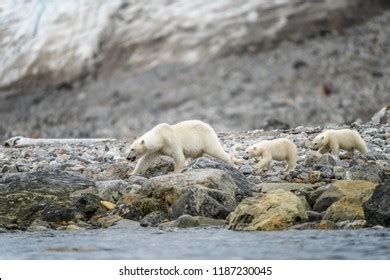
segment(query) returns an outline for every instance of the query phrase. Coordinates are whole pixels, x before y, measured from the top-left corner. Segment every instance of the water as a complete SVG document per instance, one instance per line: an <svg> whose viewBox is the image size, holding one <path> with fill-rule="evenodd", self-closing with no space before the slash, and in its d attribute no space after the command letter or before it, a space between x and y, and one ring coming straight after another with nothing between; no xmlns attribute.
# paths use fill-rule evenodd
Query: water
<svg viewBox="0 0 390 280"><path fill-rule="evenodd" d="M71 232L63 231L6 233L0 234L0 242L1 246L0 259L390 259L390 229L339 230L333 231L325 231L313 230L297 231L293 230L278 232L236 232L223 229L212 228L196 229L183 229L169 232L156 229L143 228L132 230L122 228L112 229L106 229Z"/></svg>

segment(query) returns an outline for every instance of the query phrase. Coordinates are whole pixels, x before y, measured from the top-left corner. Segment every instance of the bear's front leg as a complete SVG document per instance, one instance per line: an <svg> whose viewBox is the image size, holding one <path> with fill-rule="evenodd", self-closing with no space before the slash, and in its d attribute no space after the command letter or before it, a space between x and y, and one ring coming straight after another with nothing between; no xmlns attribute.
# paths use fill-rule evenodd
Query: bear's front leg
<svg viewBox="0 0 390 280"><path fill-rule="evenodd" d="M319 153L324 154L330 151L330 149L328 145L321 147L318 151Z"/></svg>
<svg viewBox="0 0 390 280"><path fill-rule="evenodd" d="M331 154L337 157L339 157L339 144L333 141L330 144L329 142L329 146L331 150Z"/></svg>
<svg viewBox="0 0 390 280"><path fill-rule="evenodd" d="M147 154L140 158L137 163L133 171L133 172L130 173L130 175L134 175L141 174L145 173L147 170L151 165L157 158L160 155L156 153L150 153L152 154Z"/></svg>
<svg viewBox="0 0 390 280"><path fill-rule="evenodd" d="M270 157L263 157L261 161L257 164L257 168L260 170L269 170L271 165L271 162L272 158Z"/></svg>
<svg viewBox="0 0 390 280"><path fill-rule="evenodd" d="M175 152L172 156L175 162L175 167L173 173L179 173L183 170L185 162L185 157L183 153L181 152Z"/></svg>

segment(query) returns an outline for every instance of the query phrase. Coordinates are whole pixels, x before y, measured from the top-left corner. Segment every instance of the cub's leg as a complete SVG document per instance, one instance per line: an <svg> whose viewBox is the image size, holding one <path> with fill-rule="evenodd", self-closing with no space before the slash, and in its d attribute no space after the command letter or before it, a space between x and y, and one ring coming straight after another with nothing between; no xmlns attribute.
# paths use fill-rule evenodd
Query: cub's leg
<svg viewBox="0 0 390 280"><path fill-rule="evenodd" d="M297 165L296 160L296 158L288 158L287 160L287 164L286 171L292 170L295 169L296 165Z"/></svg>
<svg viewBox="0 0 390 280"><path fill-rule="evenodd" d="M329 144L330 149L332 154L333 155L337 157L339 157L339 144L333 141L332 140Z"/></svg>

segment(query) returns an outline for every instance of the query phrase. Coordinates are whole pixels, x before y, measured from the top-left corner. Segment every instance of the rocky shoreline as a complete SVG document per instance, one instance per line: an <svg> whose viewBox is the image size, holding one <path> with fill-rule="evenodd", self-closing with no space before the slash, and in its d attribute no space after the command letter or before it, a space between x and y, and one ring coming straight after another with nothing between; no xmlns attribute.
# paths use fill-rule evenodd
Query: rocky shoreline
<svg viewBox="0 0 390 280"><path fill-rule="evenodd" d="M25 147L21 148L0 147L0 232L60 230L79 230L110 227L114 225L156 227L166 230L173 228L215 226L238 230L329 229L356 229L364 227L390 226L390 124L384 119L386 108L379 117L368 123L348 126L359 131L367 144L369 151L365 156L357 152L351 157L343 153L339 160L329 154L321 155L310 149L311 141L323 128L319 127L299 127L288 130L257 131L226 133L220 133L219 137L226 151L230 151L236 159L234 168L208 158L202 158L189 162L185 170L179 174L168 173L173 169L173 162L164 158L148 171L145 177L128 175L134 167L125 158L129 143L124 140L96 143L79 144L75 143ZM255 161L242 159L244 148L259 140L272 139L278 137L288 137L298 146L299 156L297 169L284 173L284 163L275 162L269 171L256 170Z"/></svg>

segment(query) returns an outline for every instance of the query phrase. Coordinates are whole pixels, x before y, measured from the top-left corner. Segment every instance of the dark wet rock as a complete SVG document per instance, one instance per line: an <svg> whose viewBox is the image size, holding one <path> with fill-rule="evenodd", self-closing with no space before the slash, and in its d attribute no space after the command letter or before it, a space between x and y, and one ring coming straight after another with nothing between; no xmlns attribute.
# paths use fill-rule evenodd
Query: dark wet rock
<svg viewBox="0 0 390 280"><path fill-rule="evenodd" d="M317 211L318 212L324 211L333 203L343 196L343 193L338 189L331 186L331 187L322 193L318 198L313 206L313 210Z"/></svg>
<svg viewBox="0 0 390 280"><path fill-rule="evenodd" d="M365 202L363 206L364 210L364 216L367 221L368 226L372 226L379 225L386 227L390 227L390 179L386 179L386 180L378 185L375 189L371 197Z"/></svg>
<svg viewBox="0 0 390 280"><path fill-rule="evenodd" d="M310 206L313 207L318 198L329 188L329 185L324 185L326 186L321 186L316 189L313 191L308 193L307 199Z"/></svg>
<svg viewBox="0 0 390 280"><path fill-rule="evenodd" d="M242 172L227 164L223 162L208 158L203 157L197 159L189 164L186 168L184 172L187 172L192 170L203 169L216 169L221 170L227 173L234 181L237 187L238 187L236 195L237 200L240 201L248 196L252 196L251 185Z"/></svg>
<svg viewBox="0 0 390 280"><path fill-rule="evenodd" d="M144 217L142 219L139 224L143 227L153 227L157 226L164 221L168 219L168 214L161 211L155 211L148 214Z"/></svg>
<svg viewBox="0 0 390 280"><path fill-rule="evenodd" d="M84 193L79 196L79 197L75 198L73 202L71 207L77 211L77 212L81 213L88 219L94 215L100 208L101 210L101 199L99 196L89 193Z"/></svg>
<svg viewBox="0 0 390 280"><path fill-rule="evenodd" d="M141 214L140 210L134 205L130 204L120 204L113 212L113 214L116 214L120 216L125 219L136 221L138 221L140 220L142 215Z"/></svg>
<svg viewBox="0 0 390 280"><path fill-rule="evenodd" d="M308 222L313 222L318 221L322 219L322 217L321 213L319 213L315 211L308 210L307 212L306 210L306 212L308 216Z"/></svg>
<svg viewBox="0 0 390 280"><path fill-rule="evenodd" d="M0 180L0 192L4 198L0 203L0 216L4 216L17 222L21 228L27 226L34 220L39 219L45 221L55 222L68 221L74 219L75 215L74 210L70 208L74 199L70 196L73 192L87 189L95 186L94 182L85 177L79 176L64 172L57 171L55 172L44 172L22 173L12 174L3 176Z"/></svg>

